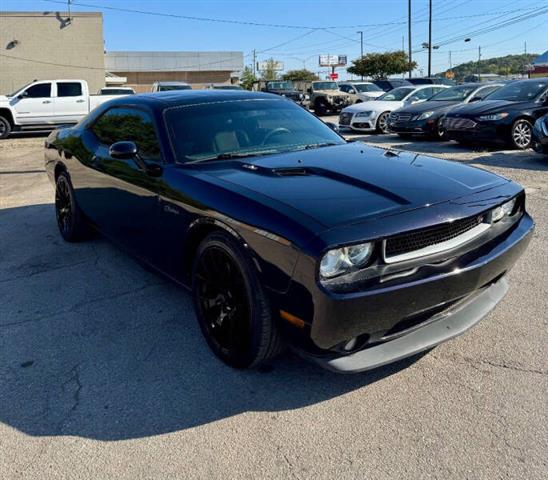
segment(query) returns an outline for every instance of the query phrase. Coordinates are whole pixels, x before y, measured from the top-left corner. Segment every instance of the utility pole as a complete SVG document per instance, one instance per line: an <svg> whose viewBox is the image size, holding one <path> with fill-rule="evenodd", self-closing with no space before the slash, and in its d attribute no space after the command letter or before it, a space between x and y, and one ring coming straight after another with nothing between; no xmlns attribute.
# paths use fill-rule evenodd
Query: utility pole
<svg viewBox="0 0 548 480"><path fill-rule="evenodd" d="M363 31L359 31L356 33L360 34L360 59L362 59L364 54L363 51ZM361 80L363 80L363 75L361 75Z"/></svg>
<svg viewBox="0 0 548 480"><path fill-rule="evenodd" d="M452 70L452 53L450 49L449 54L449 69Z"/></svg>
<svg viewBox="0 0 548 480"><path fill-rule="evenodd" d="M432 0L429 0L429 30L428 51L428 77L431 77L432 54Z"/></svg>
<svg viewBox="0 0 548 480"><path fill-rule="evenodd" d="M478 46L478 82L481 82L481 73L480 69L481 69L480 65L481 59L481 46Z"/></svg>
<svg viewBox="0 0 548 480"><path fill-rule="evenodd" d="M253 75L256 76L256 51L257 50L253 49Z"/></svg>
<svg viewBox="0 0 548 480"><path fill-rule="evenodd" d="M408 50L409 72L409 78L412 78L412 70L411 65L412 67L412 28L411 24L412 20L412 7L411 0L408 0Z"/></svg>

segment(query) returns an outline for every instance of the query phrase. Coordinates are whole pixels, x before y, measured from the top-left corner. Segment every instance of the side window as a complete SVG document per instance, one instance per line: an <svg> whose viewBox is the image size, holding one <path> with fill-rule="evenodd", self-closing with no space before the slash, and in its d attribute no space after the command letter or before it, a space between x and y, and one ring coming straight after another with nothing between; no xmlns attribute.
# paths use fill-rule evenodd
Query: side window
<svg viewBox="0 0 548 480"><path fill-rule="evenodd" d="M412 95L411 100L413 101L426 99L432 96L432 89L430 88L426 88L424 89L418 90Z"/></svg>
<svg viewBox="0 0 548 480"><path fill-rule="evenodd" d="M433 87L431 90L431 96L435 94L441 92L439 91L445 90L445 88L439 87Z"/></svg>
<svg viewBox="0 0 548 480"><path fill-rule="evenodd" d="M25 90L24 95L27 98L47 98L51 97L51 83L40 84L34 85L30 87Z"/></svg>
<svg viewBox="0 0 548 480"><path fill-rule="evenodd" d="M347 85L341 85L339 88L339 90L347 93L349 92L349 86Z"/></svg>
<svg viewBox="0 0 548 480"><path fill-rule="evenodd" d="M77 82L57 82L57 97L63 97L82 96L82 87L81 83Z"/></svg>
<svg viewBox="0 0 548 480"><path fill-rule="evenodd" d="M95 123L92 128L93 133L102 144L109 146L118 141L132 141L136 143L140 154L144 159L152 161L161 161L160 147L157 139L152 119L148 113L138 109L130 108L113 108L104 113Z"/></svg>

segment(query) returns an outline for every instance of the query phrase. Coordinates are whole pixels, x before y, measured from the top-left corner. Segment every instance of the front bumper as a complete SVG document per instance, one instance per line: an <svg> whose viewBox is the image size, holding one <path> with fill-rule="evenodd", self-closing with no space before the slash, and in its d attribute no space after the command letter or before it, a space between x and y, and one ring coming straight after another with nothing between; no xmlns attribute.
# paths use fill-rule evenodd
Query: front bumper
<svg viewBox="0 0 548 480"><path fill-rule="evenodd" d="M366 117L358 117L354 114L345 117L343 112L339 119L339 126L345 128L349 128L352 130L360 132L371 132L376 130L377 113L373 112L370 116Z"/></svg>
<svg viewBox="0 0 548 480"><path fill-rule="evenodd" d="M506 278L502 278L495 283L485 288L450 311L444 312L431 320L427 324L400 337L348 355L331 355L323 356L310 354L303 351L297 351L300 355L329 370L339 373L357 373L382 366L422 352L464 333L475 325L491 311L504 296L508 289Z"/></svg>
<svg viewBox="0 0 548 480"><path fill-rule="evenodd" d="M505 294L506 284L503 278L526 249L534 229L534 222L526 212L522 217L508 230L477 248L443 262L426 265L427 275L414 274L404 278L401 282L381 284L370 290L336 293L324 291L319 286L317 292L311 294L314 299L313 318L309 328L311 344L296 345L303 355L328 368L341 371L358 371L370 369L417 353L462 333L483 318ZM345 352L347 342L356 339L356 346Z"/></svg>
<svg viewBox="0 0 548 480"><path fill-rule="evenodd" d="M470 143L504 144L506 144L510 134L510 126L502 123L492 122L486 122L484 123L476 123L475 127L457 130L450 129L446 129L445 132L446 139L451 140L462 141ZM446 124L444 119L444 127Z"/></svg>
<svg viewBox="0 0 548 480"><path fill-rule="evenodd" d="M424 120L419 120L403 122L394 121L389 119L388 126L390 131L395 133L399 133L417 135L435 135L437 128L437 119L432 119L431 118Z"/></svg>
<svg viewBox="0 0 548 480"><path fill-rule="evenodd" d="M541 126L540 122L536 122L534 126L533 131L533 147L537 152L542 153L548 153L548 126Z"/></svg>

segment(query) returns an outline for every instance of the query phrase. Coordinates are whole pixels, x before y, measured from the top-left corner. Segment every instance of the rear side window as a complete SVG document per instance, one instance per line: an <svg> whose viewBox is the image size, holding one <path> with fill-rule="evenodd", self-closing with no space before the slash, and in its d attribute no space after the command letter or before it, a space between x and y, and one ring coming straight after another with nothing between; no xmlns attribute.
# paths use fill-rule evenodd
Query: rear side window
<svg viewBox="0 0 548 480"><path fill-rule="evenodd" d="M51 83L40 84L34 85L28 88L25 92L25 96L28 98L46 98L51 97Z"/></svg>
<svg viewBox="0 0 548 480"><path fill-rule="evenodd" d="M91 129L99 141L107 147L118 141L132 141L136 143L140 154L144 159L154 161L161 161L161 156L160 149L152 118L148 113L138 109L132 108L113 108L104 113L95 123Z"/></svg>
<svg viewBox="0 0 548 480"><path fill-rule="evenodd" d="M479 99L483 99L492 93L500 88L499 86L490 86L492 87L488 87L478 90L474 96L474 97Z"/></svg>
<svg viewBox="0 0 548 480"><path fill-rule="evenodd" d="M82 96L82 87L81 83L77 82L57 82L57 97L63 97Z"/></svg>

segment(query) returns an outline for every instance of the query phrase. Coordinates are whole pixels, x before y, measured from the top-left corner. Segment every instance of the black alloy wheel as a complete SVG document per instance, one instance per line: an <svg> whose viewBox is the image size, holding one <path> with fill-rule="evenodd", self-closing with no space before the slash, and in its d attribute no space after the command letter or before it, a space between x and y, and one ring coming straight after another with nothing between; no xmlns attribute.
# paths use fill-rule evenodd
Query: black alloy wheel
<svg viewBox="0 0 548 480"><path fill-rule="evenodd" d="M445 140L445 133L446 133L445 129L443 125L443 120L444 119L440 118L437 123L436 126L436 130L435 137L440 140Z"/></svg>
<svg viewBox="0 0 548 480"><path fill-rule="evenodd" d="M390 112L384 112L378 117L377 122L377 131L384 134L389 133L388 124L388 120Z"/></svg>
<svg viewBox="0 0 548 480"><path fill-rule="evenodd" d="M88 237L90 232L89 227L85 220L76 203L70 181L66 172L61 172L56 180L55 201L55 208L58 227L62 237L65 241L72 242L83 240Z"/></svg>
<svg viewBox="0 0 548 480"><path fill-rule="evenodd" d="M515 122L512 127L511 132L511 143L513 147L519 149L523 150L531 147L532 143L532 125L529 121L524 119L520 119Z"/></svg>
<svg viewBox="0 0 548 480"><path fill-rule="evenodd" d="M254 267L247 254L232 236L223 232L216 232L211 234L201 243L194 261L193 274L193 298L200 327L209 346L218 357L232 367L241 368L255 367L276 355L281 349L282 344L266 297L260 284Z"/></svg>

